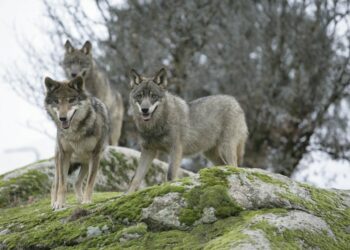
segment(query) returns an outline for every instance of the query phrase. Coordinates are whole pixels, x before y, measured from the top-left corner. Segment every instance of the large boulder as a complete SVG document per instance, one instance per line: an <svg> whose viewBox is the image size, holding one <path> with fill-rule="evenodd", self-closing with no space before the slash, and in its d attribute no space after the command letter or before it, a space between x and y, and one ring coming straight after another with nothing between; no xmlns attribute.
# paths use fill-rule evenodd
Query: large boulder
<svg viewBox="0 0 350 250"><path fill-rule="evenodd" d="M279 175L256 169L235 168L227 166L203 169L199 173L167 183L150 187L128 195L120 193L104 193L98 192L94 194L95 204L81 206L75 203L72 194L69 200L70 207L62 211L55 212L51 211L48 198L23 207L2 209L0 220L0 248L9 249L65 249L70 248L89 249L246 249L349 249L350 235L350 191L344 191L319 189Z"/></svg>
<svg viewBox="0 0 350 250"><path fill-rule="evenodd" d="M36 199L44 196L49 193L55 170L53 158L39 161L0 176L0 208L10 206L31 202ZM98 174L95 187L95 191L113 191L115 192L127 190L129 184L135 172L140 155L140 152L132 149L121 147L115 147L111 146L106 149L104 154ZM141 186L144 187L161 183L166 180L167 164L156 159L153 163ZM69 182L71 187L79 171L74 171L69 177ZM180 176L187 176L193 173L181 169Z"/></svg>

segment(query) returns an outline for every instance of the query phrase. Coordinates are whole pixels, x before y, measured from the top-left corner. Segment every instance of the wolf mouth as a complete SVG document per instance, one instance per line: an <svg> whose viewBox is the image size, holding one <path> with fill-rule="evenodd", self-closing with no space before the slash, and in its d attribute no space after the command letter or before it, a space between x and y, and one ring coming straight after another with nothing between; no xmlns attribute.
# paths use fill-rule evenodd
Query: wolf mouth
<svg viewBox="0 0 350 250"><path fill-rule="evenodd" d="M61 122L62 128L64 129L68 129L70 126L70 124L72 120L73 119L76 112L76 109L68 122L68 120L66 120Z"/></svg>
<svg viewBox="0 0 350 250"><path fill-rule="evenodd" d="M152 113L143 114L141 115L143 120L145 121L149 121L152 117L153 113L157 110L158 106L156 106Z"/></svg>

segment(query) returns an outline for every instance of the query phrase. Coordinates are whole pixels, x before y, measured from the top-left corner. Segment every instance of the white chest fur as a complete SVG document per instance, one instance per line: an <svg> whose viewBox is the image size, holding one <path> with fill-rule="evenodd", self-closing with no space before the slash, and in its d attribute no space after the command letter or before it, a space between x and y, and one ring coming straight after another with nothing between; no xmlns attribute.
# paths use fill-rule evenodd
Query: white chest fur
<svg viewBox="0 0 350 250"><path fill-rule="evenodd" d="M95 137L90 137L86 138L82 138L79 140L67 140L63 143L63 147L68 150L69 150L73 153L73 157L75 161L76 160L80 162L88 162L92 156L92 152L95 148L97 143L97 138Z"/></svg>

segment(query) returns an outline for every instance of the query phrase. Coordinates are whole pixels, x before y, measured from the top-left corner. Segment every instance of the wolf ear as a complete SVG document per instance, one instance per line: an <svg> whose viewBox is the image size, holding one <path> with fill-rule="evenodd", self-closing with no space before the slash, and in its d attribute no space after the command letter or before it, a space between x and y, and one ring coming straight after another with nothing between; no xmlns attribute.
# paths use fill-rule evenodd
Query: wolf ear
<svg viewBox="0 0 350 250"><path fill-rule="evenodd" d="M135 69L131 69L129 74L130 82L130 87L133 88L135 84L136 85L137 85L141 83L141 76L137 73Z"/></svg>
<svg viewBox="0 0 350 250"><path fill-rule="evenodd" d="M77 77L71 80L68 84L68 86L78 91L82 91L84 88L84 81L82 77L81 76L77 76Z"/></svg>
<svg viewBox="0 0 350 250"><path fill-rule="evenodd" d="M155 75L153 79L154 82L159 85L165 87L167 86L167 73L165 69L166 68L163 68L159 70Z"/></svg>
<svg viewBox="0 0 350 250"><path fill-rule="evenodd" d="M60 83L55 81L49 77L45 77L45 86L47 90L47 92L50 92L54 90L59 87Z"/></svg>
<svg viewBox="0 0 350 250"><path fill-rule="evenodd" d="M64 46L66 50L67 53L72 53L74 50L74 48L71 44L69 40L67 40Z"/></svg>
<svg viewBox="0 0 350 250"><path fill-rule="evenodd" d="M90 41L86 41L83 46L81 50L87 55L90 54L92 47L92 45Z"/></svg>

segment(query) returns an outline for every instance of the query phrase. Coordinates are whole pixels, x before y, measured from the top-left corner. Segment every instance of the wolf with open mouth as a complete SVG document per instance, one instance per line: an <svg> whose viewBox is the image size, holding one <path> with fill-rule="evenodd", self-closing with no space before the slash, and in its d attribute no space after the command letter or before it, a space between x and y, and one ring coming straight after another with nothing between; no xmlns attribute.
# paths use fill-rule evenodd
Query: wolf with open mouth
<svg viewBox="0 0 350 250"><path fill-rule="evenodd" d="M67 78L70 79L74 78L79 75L83 77L86 90L94 96L101 100L106 106L108 110L111 122L109 138L109 145L118 145L118 142L121 135L122 126L124 110L123 100L119 91L114 87L110 83L106 73L101 69L93 58L93 49L90 41L86 41L81 48L76 48L67 40L65 44L65 51L62 66Z"/></svg>
<svg viewBox="0 0 350 250"><path fill-rule="evenodd" d="M129 187L128 192L133 192L138 189L147 172L149 167L159 151L169 154L168 180L174 180L177 176L183 156L188 156L202 152L214 165L228 165L237 166L242 164L245 146L248 135L248 128L245 119L244 111L234 97L226 95L216 95L204 97L188 102L167 91L168 80L166 71L164 67L151 77L140 75L133 69L130 73L130 103L133 113L133 117L140 137L141 155L135 175Z"/></svg>
<svg viewBox="0 0 350 250"><path fill-rule="evenodd" d="M104 103L92 96L85 90L83 78L79 76L71 80L60 82L47 77L45 79L46 92L45 103L45 107L48 113L57 126L57 133L55 159L56 171L51 196L51 201L53 209L62 209L65 205L65 197L67 185L67 176L71 165L80 165L80 171L75 186L75 190L78 202L91 203L93 188L102 153L108 142L109 128L110 123L107 109ZM88 177L83 194L83 182L87 174Z"/></svg>

